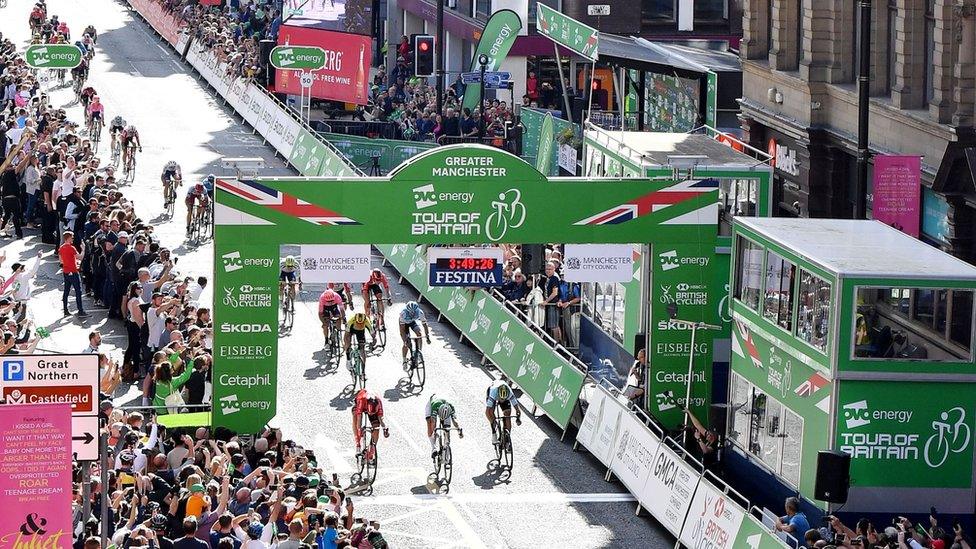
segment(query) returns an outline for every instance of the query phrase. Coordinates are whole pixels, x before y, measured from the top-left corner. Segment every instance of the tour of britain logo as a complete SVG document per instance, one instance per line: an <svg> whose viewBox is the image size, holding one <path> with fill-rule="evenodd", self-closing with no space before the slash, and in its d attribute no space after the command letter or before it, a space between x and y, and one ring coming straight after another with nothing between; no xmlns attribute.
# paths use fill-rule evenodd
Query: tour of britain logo
<svg viewBox="0 0 976 549"><path fill-rule="evenodd" d="M490 202L491 212L485 217L475 204L475 193L468 191L437 191L433 183L412 188L415 206L418 211L412 212L411 234L417 236L462 236L483 235L493 242L498 242L506 236L509 229L516 229L522 226L526 219L526 207L521 201L521 190L514 188L498 193L497 199ZM446 211L423 211L435 206L443 206L450 203L454 207Z"/></svg>

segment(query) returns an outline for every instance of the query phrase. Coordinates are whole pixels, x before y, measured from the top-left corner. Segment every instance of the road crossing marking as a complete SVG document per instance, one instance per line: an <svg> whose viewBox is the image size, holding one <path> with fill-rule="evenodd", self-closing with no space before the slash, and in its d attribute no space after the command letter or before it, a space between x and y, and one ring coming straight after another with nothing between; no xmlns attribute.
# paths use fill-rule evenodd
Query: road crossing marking
<svg viewBox="0 0 976 549"><path fill-rule="evenodd" d="M555 504L559 505L583 503L631 503L637 501L631 494L623 493L581 493L571 494L554 492L502 493L493 493L417 494L386 495L357 499L357 505L409 505L427 502L449 502L461 504L497 504L501 503L548 504Z"/></svg>

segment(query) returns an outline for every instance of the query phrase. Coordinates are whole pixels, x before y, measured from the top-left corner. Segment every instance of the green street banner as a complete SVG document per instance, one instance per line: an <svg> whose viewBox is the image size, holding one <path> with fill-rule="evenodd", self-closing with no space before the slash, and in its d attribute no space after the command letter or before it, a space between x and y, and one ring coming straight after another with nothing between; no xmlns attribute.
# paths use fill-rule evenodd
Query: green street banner
<svg viewBox="0 0 976 549"><path fill-rule="evenodd" d="M835 444L836 448L852 456L850 474L855 487L902 487L971 488L972 482L976 397L969 383L845 381L840 384Z"/></svg>
<svg viewBox="0 0 976 549"><path fill-rule="evenodd" d="M540 34L573 51L583 57L595 62L599 55L598 50L599 32L595 29L540 3L537 7L537 29Z"/></svg>
<svg viewBox="0 0 976 549"><path fill-rule="evenodd" d="M551 113L546 113L542 125L539 137L539 142L535 166L538 171L548 174L551 164L552 155L554 148L554 138L553 117Z"/></svg>
<svg viewBox="0 0 976 549"><path fill-rule="evenodd" d="M542 145L542 126L549 111L540 109L525 108L521 109L521 121L524 128L523 133L523 141L522 158L534 165L543 173L549 175L559 175L558 150L561 146L559 142L560 136L571 132L578 138L581 134L578 124L552 116L553 132L550 138L552 142L550 150L550 158L547 164L542 164L538 158L540 149ZM545 168L539 169L540 164Z"/></svg>
<svg viewBox="0 0 976 549"><path fill-rule="evenodd" d="M270 52L270 62L273 67L277 69L292 70L319 70L325 65L326 57L325 51L321 48L312 46L277 46Z"/></svg>
<svg viewBox="0 0 976 549"><path fill-rule="evenodd" d="M707 263L697 260L716 245L716 180L667 181L634 178L626 180L574 178L550 180L523 160L497 148L469 144L434 148L411 158L386 177L365 179L351 171L339 155L302 129L288 158L306 174L327 173L333 159L345 175L319 178L262 178L255 180L217 179L215 199L215 293L215 317L221 328L215 332L214 392L215 402L214 423L243 432L260 429L274 414L274 391L265 387L276 382L276 334L267 331L276 325L278 252L280 244L481 244L497 242L625 243L664 242L679 255L665 254L675 278L694 285L704 279ZM509 313L490 297L448 287L424 292L490 358L513 377L558 422L565 424L574 405L579 372L570 367L559 368L546 348L508 318ZM688 345L674 336L654 363L673 382L687 367ZM404 276L417 276L417 288L426 288L427 254L418 254ZM695 349L709 352L712 338L702 333ZM400 208L377 208L377 197ZM696 365L711 370L705 354Z"/></svg>
<svg viewBox="0 0 976 549"><path fill-rule="evenodd" d="M301 128L288 157L289 162L305 176L322 176L326 177L341 176L356 176L356 171L350 167L341 155L308 131Z"/></svg>
<svg viewBox="0 0 976 549"><path fill-rule="evenodd" d="M25 61L28 66L34 69L71 69L76 67L81 63L82 53L78 47L72 44L34 44L27 48L24 55Z"/></svg>
<svg viewBox="0 0 976 549"><path fill-rule="evenodd" d="M477 60L483 54L487 55L488 61L484 71L497 71L513 45L522 27L522 22L518 15L512 10L505 9L494 12L486 24L469 66L469 71L480 71L481 67ZM481 85L467 85L462 100L462 108L468 108L473 111L479 104L481 97Z"/></svg>
<svg viewBox="0 0 976 549"><path fill-rule="evenodd" d="M425 297L498 367L531 397L534 403L543 409L554 422L564 428L568 425L576 405L586 375L572 366L498 301L482 290L473 293L462 287L435 287L425 291L428 283L428 259L423 246L405 245L376 246L384 255L413 286L423 291Z"/></svg>

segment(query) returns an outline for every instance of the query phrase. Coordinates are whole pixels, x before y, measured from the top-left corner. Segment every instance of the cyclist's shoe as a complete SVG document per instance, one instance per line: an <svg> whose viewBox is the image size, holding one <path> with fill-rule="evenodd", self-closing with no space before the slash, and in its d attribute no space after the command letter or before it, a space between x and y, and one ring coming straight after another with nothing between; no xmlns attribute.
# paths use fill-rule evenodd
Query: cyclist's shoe
<svg viewBox="0 0 976 549"><path fill-rule="evenodd" d="M403 361L403 369L405 372L409 372L409 360L408 358L404 358Z"/></svg>
<svg viewBox="0 0 976 549"><path fill-rule="evenodd" d="M492 435L492 443L493 445L497 445L499 444L499 440L498 435L496 432L493 432Z"/></svg>
<svg viewBox="0 0 976 549"><path fill-rule="evenodd" d="M431 459L435 461L438 453L436 450L431 452Z"/></svg>
<svg viewBox="0 0 976 549"><path fill-rule="evenodd" d="M352 371L353 369L353 362L351 358L347 358L346 362L346 366L349 371Z"/></svg>

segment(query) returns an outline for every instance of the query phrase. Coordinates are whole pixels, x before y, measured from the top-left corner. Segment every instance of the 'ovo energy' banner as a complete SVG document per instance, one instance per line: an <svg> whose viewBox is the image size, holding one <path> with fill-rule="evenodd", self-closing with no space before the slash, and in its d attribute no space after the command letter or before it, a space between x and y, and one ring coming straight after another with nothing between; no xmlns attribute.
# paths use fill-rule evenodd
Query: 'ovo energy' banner
<svg viewBox="0 0 976 549"><path fill-rule="evenodd" d="M522 22L517 14L511 10L504 9L494 13L486 24L469 66L469 71L475 72L480 71L479 57L484 53L489 59L484 71L497 71L513 45L522 27ZM462 106L473 110L479 105L480 99L481 85L473 84L466 87L463 98Z"/></svg>

